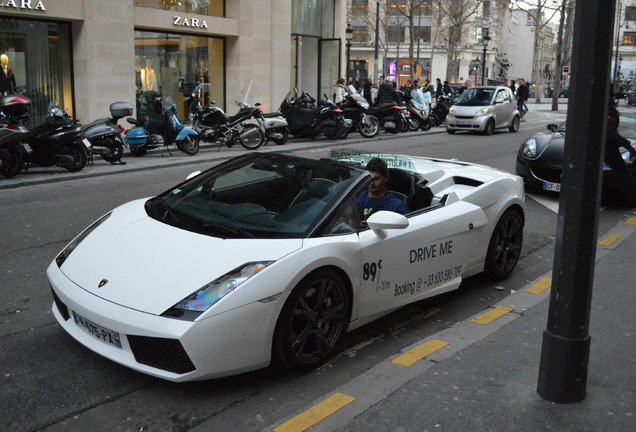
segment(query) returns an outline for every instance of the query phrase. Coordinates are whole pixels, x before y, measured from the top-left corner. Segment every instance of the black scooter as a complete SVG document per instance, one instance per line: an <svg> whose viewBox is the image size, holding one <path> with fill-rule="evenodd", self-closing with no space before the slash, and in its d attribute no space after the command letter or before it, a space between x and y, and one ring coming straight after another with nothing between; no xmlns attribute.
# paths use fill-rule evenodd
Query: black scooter
<svg viewBox="0 0 636 432"><path fill-rule="evenodd" d="M316 100L305 91L298 98L297 89L290 91L282 103L279 109L289 124L290 133L296 137L311 137L313 140L317 135L324 134L327 139L337 139L341 138L347 134L348 130L341 110L332 103L328 101L321 101L321 104L316 105Z"/></svg>
<svg viewBox="0 0 636 432"><path fill-rule="evenodd" d="M350 84L347 88L348 93L345 99L339 105L347 122L349 129L358 131L364 138L373 138L379 133L380 127L378 120L373 116L366 113L370 106L366 99L356 91L355 87Z"/></svg>
<svg viewBox="0 0 636 432"><path fill-rule="evenodd" d="M133 107L126 102L116 102L110 105L111 118L104 118L98 119L88 124L82 125L81 129L83 138L87 139L91 144L90 155L91 163L93 162L93 158L96 154L106 161L114 164L118 162L123 165L127 163L121 161L124 151L125 140L117 123L120 119L133 115Z"/></svg>
<svg viewBox="0 0 636 432"><path fill-rule="evenodd" d="M436 98L436 104L430 112L428 117L421 127L422 130L426 131L430 130L434 126L438 126L444 123L446 117L452 105L452 100L451 96L446 95L442 94Z"/></svg>
<svg viewBox="0 0 636 432"><path fill-rule="evenodd" d="M30 131L22 124L21 120L29 116L31 107L31 101L25 96L10 96L0 97L0 175L9 178L13 177L21 171L23 166L23 155L26 148L22 142Z"/></svg>
<svg viewBox="0 0 636 432"><path fill-rule="evenodd" d="M49 113L45 122L33 128L25 138L26 146L26 152L24 159L26 172L31 164L43 166L59 166L71 172L81 171L88 164L88 152L91 146L89 141L81 138L81 125L75 122L58 107L54 107Z"/></svg>

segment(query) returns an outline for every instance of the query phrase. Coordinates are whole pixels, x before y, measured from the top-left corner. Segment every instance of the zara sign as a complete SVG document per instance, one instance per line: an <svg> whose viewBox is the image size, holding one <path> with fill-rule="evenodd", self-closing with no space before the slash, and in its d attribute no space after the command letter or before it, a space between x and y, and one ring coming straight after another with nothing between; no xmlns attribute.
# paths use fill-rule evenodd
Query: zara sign
<svg viewBox="0 0 636 432"><path fill-rule="evenodd" d="M0 0L0 7L9 7L21 9L37 10L46 11L46 9L42 1L22 0Z"/></svg>
<svg viewBox="0 0 636 432"><path fill-rule="evenodd" d="M205 20L200 20L196 18L186 18L178 16L173 16L173 25L190 27L203 28L209 28Z"/></svg>

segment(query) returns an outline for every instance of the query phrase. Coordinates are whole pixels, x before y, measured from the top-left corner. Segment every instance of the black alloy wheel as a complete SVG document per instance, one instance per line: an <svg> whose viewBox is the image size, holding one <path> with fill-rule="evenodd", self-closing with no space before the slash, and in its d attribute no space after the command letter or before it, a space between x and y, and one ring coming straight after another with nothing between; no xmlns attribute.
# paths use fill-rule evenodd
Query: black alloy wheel
<svg viewBox="0 0 636 432"><path fill-rule="evenodd" d="M497 223L494 230L489 244L485 262L485 271L488 277L494 280L502 280L509 276L515 267L520 257L523 238L523 219L519 210L511 208L506 210Z"/></svg>
<svg viewBox="0 0 636 432"><path fill-rule="evenodd" d="M119 161L123 155L124 151L122 143L118 139L110 138L106 138L103 143L99 143L111 149L111 153L107 155L100 155L102 159L110 163L114 163Z"/></svg>
<svg viewBox="0 0 636 432"><path fill-rule="evenodd" d="M317 270L304 278L292 292L284 305L276 325L273 342L273 358L281 365L290 369L302 371L310 370L324 363L332 353L345 332L348 324L350 305L349 295L344 282L336 273L328 270Z"/></svg>

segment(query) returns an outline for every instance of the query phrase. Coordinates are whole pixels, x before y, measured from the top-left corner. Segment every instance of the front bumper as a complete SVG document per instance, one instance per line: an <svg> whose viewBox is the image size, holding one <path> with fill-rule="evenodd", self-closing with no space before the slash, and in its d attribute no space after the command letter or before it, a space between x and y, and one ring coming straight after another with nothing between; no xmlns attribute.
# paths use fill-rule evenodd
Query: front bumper
<svg viewBox="0 0 636 432"><path fill-rule="evenodd" d="M456 116L449 113L445 120L445 125L447 130L454 130L458 131L463 130L469 130L481 132L485 131L486 124L491 117L487 115L477 116Z"/></svg>
<svg viewBox="0 0 636 432"><path fill-rule="evenodd" d="M143 373L175 382L182 382L221 377L266 367L270 363L275 311L279 301L284 301L284 295L277 301L267 303L255 302L221 314L194 322L162 317L130 309L104 300L86 291L69 280L53 261L46 272L55 298L52 307L55 318L66 332L89 349L113 361ZM120 334L121 348L113 346L90 335L76 322L75 315Z"/></svg>

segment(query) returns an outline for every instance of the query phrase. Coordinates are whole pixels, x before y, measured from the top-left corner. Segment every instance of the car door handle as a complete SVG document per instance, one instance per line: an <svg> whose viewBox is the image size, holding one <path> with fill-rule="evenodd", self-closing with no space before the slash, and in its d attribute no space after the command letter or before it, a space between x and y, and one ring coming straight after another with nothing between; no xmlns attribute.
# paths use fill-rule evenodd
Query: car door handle
<svg viewBox="0 0 636 432"><path fill-rule="evenodd" d="M488 220L486 219L481 219L474 222L471 222L469 225L469 229L473 229L488 225Z"/></svg>

